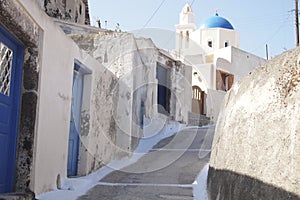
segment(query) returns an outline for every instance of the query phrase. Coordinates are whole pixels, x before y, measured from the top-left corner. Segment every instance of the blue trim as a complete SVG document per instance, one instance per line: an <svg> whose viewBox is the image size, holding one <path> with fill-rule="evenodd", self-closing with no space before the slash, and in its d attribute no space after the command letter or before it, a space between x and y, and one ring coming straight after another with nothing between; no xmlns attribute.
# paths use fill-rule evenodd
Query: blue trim
<svg viewBox="0 0 300 200"><path fill-rule="evenodd" d="M92 70L87 67L78 60L76 58L74 61L74 69L79 72L85 75L88 74L92 74Z"/></svg>
<svg viewBox="0 0 300 200"><path fill-rule="evenodd" d="M13 97L12 101L13 105L12 110L12 118L11 131L12 133L10 137L9 151L10 153L9 155L7 173L9 177L7 183L5 190L0 192L11 192L13 188L16 162L16 150L18 127L19 118L20 102L21 93L22 73L22 68L24 57L24 46L4 28L0 24L0 41L3 43L13 51L13 59L11 77L12 82L11 83L10 92L10 96Z"/></svg>
<svg viewBox="0 0 300 200"><path fill-rule="evenodd" d="M72 107L74 103L72 99L71 113L70 127L69 138L68 157L67 170L67 175L68 177L77 175L78 168L78 164L80 137L79 138L80 133L80 130L76 130L76 124L75 120L77 120L80 122L76 122L80 124L81 118L80 114L81 112L83 95L84 81L84 74L86 74L87 70L87 68L83 67L75 59L74 66L73 79L72 94L72 98L76 99L78 104L76 108ZM81 81L76 83L80 83L80 91L75 95L81 95L78 98L74 97L74 84L75 81ZM77 113L79 118L75 119L73 115L75 111L80 111ZM73 143L73 146L69 146L71 145L71 141L76 143ZM74 108L75 110L72 109Z"/></svg>

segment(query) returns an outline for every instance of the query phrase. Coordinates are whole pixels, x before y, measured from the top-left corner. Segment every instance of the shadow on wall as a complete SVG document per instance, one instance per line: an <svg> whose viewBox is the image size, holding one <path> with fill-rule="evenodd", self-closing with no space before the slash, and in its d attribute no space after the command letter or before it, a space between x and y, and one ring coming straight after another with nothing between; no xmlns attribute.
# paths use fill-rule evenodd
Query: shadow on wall
<svg viewBox="0 0 300 200"><path fill-rule="evenodd" d="M208 199L211 200L217 200L215 199L222 200L253 200L260 199L267 200L271 199L282 200L299 200L300 197L293 193L288 192L282 189L253 178L226 170L217 170L211 167L210 168L208 174L207 186L208 194Z"/></svg>

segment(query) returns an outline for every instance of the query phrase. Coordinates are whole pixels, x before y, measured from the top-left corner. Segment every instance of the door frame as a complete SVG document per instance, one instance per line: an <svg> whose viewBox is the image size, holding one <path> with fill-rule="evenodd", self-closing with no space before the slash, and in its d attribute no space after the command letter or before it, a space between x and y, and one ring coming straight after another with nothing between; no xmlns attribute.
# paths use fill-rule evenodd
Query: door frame
<svg viewBox="0 0 300 200"><path fill-rule="evenodd" d="M192 111L193 113L203 115L204 113L204 91L202 91L200 87L196 85L192 86ZM196 92L198 93L195 93Z"/></svg>
<svg viewBox="0 0 300 200"><path fill-rule="evenodd" d="M0 25L0 30L1 42L11 49L13 52L13 59L11 75L11 80L14 80L10 88L10 93L13 98L12 101L13 106L11 112L11 134L9 137L9 155L10 159L8 159L7 164L8 168L7 169L7 176L8 174L6 189L5 187L5 192L9 192L13 191L13 187L15 178L16 162L17 144L17 140L19 124L19 120L21 93L22 75L22 71L24 56L24 46L8 31Z"/></svg>
<svg viewBox="0 0 300 200"><path fill-rule="evenodd" d="M80 108L80 113L82 110L82 106L84 99L85 99L83 95L85 91L85 82L86 84L85 76L92 73L93 72L89 69L87 67L77 60L74 61L73 75L72 84L74 80L74 73L79 73L82 78L82 85L81 98L82 98L80 102L81 103ZM73 155L77 158L76 163L75 169L76 173L74 174L68 174L67 172L67 176L77 176L78 174L78 164L80 149L80 134L81 130L78 130L78 142L76 143L77 147L77 148L76 152L73 152L77 155ZM71 125L70 123L69 138L70 138ZM69 163L67 158L67 160L67 170ZM69 153L70 153L68 149L68 158L69 158ZM72 85L72 91L73 89L73 83ZM72 109L70 113L71 115L72 111ZM80 120L80 125L81 123L81 118ZM73 94L72 92L72 96L73 98ZM69 146L69 142L68 140L68 144ZM72 105L72 102L71 103ZM71 119L70 120L71 122Z"/></svg>
<svg viewBox="0 0 300 200"><path fill-rule="evenodd" d="M171 74L170 68L162 64L158 63L156 65L156 70L157 90L157 111L162 114L169 116L170 114L170 109L171 94L170 85L170 72ZM159 73L162 72L162 69L164 73L163 74Z"/></svg>

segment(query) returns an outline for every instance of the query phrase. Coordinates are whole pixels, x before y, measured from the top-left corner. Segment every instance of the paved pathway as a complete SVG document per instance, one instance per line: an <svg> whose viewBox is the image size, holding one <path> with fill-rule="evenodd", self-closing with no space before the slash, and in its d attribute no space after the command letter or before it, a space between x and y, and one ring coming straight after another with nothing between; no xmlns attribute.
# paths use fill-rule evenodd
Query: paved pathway
<svg viewBox="0 0 300 200"><path fill-rule="evenodd" d="M201 129L189 129L179 132L173 136L165 139L160 142L148 153L135 163L118 171L113 172L101 180L98 185L94 187L84 195L78 198L80 200L125 200L193 200L193 190L192 185L197 176L204 166L208 163L210 154L211 143L213 136L213 128L203 128Z"/></svg>

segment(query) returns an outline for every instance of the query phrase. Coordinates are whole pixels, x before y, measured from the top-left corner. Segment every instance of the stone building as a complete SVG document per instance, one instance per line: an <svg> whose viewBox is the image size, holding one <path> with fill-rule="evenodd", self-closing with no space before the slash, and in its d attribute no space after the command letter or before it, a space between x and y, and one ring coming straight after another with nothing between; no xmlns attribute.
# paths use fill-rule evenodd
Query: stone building
<svg viewBox="0 0 300 200"><path fill-rule="evenodd" d="M52 17L76 23L89 25L90 23L88 0L72 0L74 1L66 0L38 0L39 3L50 17Z"/></svg>
<svg viewBox="0 0 300 200"><path fill-rule="evenodd" d="M22 0L18 1L0 0L0 53L1 57L0 78L0 133L0 193L8 193L12 192L38 194L62 187L63 180L69 177L88 174L114 159L130 156L143 132L144 122L147 118L154 119L174 120L186 123L191 104L191 67L173 59L171 55L155 47L151 40L134 38L130 33L117 33L88 26L87 7L86 1L44 1ZM70 11L68 16L65 11ZM76 10L79 14L77 19Z"/></svg>
<svg viewBox="0 0 300 200"><path fill-rule="evenodd" d="M179 18L179 23L176 27L176 46L173 52L176 58L181 59L183 62L193 66L192 78L193 94L193 100L192 109L193 113L204 114L216 122L219 111L219 108L225 94L231 87L233 83L237 81L242 77L249 74L254 68L264 63L266 60L250 53L240 49L240 40L239 33L229 21L217 13L215 15L203 20L201 24L197 27L194 21L195 15L190 5L187 3L182 9Z"/></svg>
<svg viewBox="0 0 300 200"><path fill-rule="evenodd" d="M300 119L299 115L300 109L300 48L296 48L276 57L265 64L257 68L249 75L240 80L226 95L220 114L217 125L211 155L210 166L207 185L210 199L227 199L238 200L242 199L247 200L257 199L296 200L300 199Z"/></svg>

